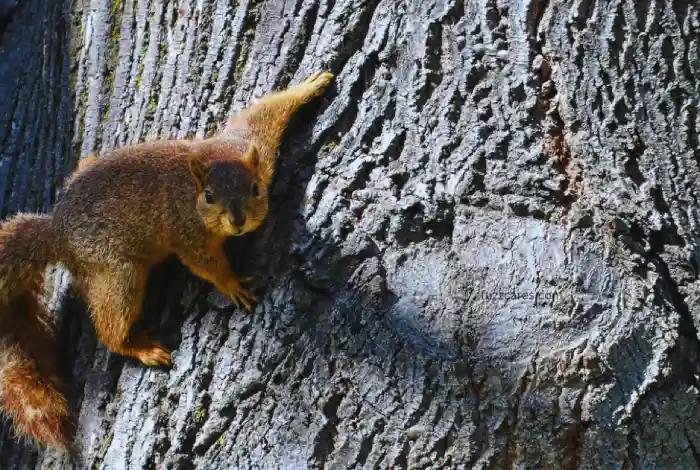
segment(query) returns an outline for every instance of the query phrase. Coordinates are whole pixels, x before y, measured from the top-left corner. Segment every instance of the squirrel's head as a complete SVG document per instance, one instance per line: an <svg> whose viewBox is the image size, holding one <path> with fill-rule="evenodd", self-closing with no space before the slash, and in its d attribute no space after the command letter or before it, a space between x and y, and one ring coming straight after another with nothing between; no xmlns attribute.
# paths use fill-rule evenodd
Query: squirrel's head
<svg viewBox="0 0 700 470"><path fill-rule="evenodd" d="M211 159L195 154L189 158L189 168L195 182L197 194L196 207L206 227L215 234L222 236L239 236L258 228L267 215L268 209L268 189L259 176L257 170L260 166L259 155L256 147L251 145L247 154L241 159Z"/></svg>

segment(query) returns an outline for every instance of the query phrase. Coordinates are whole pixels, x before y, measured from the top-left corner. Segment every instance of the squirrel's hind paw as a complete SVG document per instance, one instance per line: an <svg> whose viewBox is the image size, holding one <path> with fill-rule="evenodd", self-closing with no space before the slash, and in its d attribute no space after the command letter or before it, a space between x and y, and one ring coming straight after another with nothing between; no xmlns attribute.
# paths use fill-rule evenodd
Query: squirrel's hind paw
<svg viewBox="0 0 700 470"><path fill-rule="evenodd" d="M149 343L138 348L134 353L134 357L141 361L144 365L153 367L158 366L172 367L171 352L159 342L155 340L144 340L144 342Z"/></svg>

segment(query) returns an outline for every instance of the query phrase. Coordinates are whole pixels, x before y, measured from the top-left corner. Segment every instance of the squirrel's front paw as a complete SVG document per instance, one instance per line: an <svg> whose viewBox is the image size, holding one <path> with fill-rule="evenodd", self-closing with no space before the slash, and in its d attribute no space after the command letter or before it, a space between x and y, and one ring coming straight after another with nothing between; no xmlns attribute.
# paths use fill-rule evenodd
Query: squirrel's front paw
<svg viewBox="0 0 700 470"><path fill-rule="evenodd" d="M145 340L149 344L139 347L135 352L134 356L147 366L163 366L170 367L172 364L170 351L164 347L161 343L155 340Z"/></svg>
<svg viewBox="0 0 700 470"><path fill-rule="evenodd" d="M313 74L304 81L304 85L305 85L311 88L313 94L317 96L323 93L330 84L334 78L333 74L327 71L320 71Z"/></svg>
<svg viewBox="0 0 700 470"><path fill-rule="evenodd" d="M241 279L239 283L239 281L229 283L228 290L228 295L232 302L238 306L242 306L245 310L250 312L252 309L251 302L256 302L259 300L245 288L240 284L243 282L248 282L252 280L252 278L249 277Z"/></svg>

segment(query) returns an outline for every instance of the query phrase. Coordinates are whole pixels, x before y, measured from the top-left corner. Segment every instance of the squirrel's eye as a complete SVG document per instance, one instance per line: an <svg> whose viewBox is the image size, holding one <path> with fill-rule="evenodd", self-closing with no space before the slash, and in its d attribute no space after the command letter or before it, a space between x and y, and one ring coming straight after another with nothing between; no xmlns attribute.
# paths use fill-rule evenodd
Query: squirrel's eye
<svg viewBox="0 0 700 470"><path fill-rule="evenodd" d="M259 188L257 183L253 183L252 188L252 194L254 197L258 197L260 193L259 192Z"/></svg>
<svg viewBox="0 0 700 470"><path fill-rule="evenodd" d="M205 199L208 204L213 204L214 202L214 200L212 192L208 189L206 190L205 191Z"/></svg>

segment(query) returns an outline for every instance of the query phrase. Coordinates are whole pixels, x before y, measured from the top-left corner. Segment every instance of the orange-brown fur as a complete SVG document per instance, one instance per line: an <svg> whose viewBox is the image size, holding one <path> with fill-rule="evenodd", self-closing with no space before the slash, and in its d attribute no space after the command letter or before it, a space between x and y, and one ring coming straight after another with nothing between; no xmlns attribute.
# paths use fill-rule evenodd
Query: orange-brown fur
<svg viewBox="0 0 700 470"><path fill-rule="evenodd" d="M93 154L90 154L84 158L79 160L76 168L70 176L68 177L64 183L64 188L67 188L76 176L84 169L92 164L98 160L98 157Z"/></svg>
<svg viewBox="0 0 700 470"><path fill-rule="evenodd" d="M52 358L52 331L41 295L46 265L59 262L72 273L78 289L86 299L98 337L111 352L136 358L146 365L170 365L170 352L157 341L142 335L130 335L131 326L139 318L149 270L174 253L191 271L249 310L254 297L243 287L243 281L232 272L222 247L226 238L254 231L268 214L268 196L280 140L290 118L303 104L320 95L332 79L331 73L321 72L292 88L270 94L231 119L225 127L212 137L204 140L154 141L118 149L98 158L92 155L82 160L65 186L65 193L50 215L18 214L0 226L0 404L11 417L18 434L55 447L66 448L71 435L66 401L61 393Z"/></svg>

